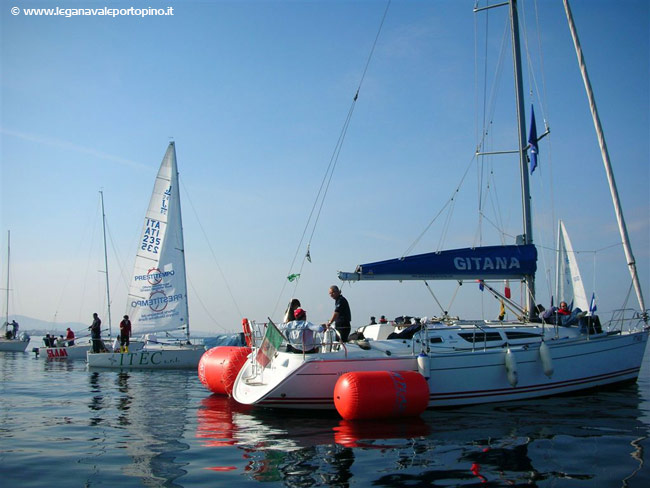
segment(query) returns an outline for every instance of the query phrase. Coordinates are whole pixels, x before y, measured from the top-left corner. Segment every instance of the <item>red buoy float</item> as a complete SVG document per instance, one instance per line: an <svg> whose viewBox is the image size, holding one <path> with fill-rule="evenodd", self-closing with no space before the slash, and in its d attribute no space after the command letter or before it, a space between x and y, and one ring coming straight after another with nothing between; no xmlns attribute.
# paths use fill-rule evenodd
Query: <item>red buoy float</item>
<svg viewBox="0 0 650 488"><path fill-rule="evenodd" d="M429 397L429 390L427 382L423 376L417 372L411 371L366 371L346 373L339 378L334 389L334 400L335 406L340 415L346 420L380 418L390 418L416 416L421 414L427 408Z"/></svg>
<svg viewBox="0 0 650 488"><path fill-rule="evenodd" d="M251 347L219 346L210 349L204 353L200 360L198 367L198 375L201 382L206 388L215 393L229 395L231 394L236 377L251 351Z"/></svg>

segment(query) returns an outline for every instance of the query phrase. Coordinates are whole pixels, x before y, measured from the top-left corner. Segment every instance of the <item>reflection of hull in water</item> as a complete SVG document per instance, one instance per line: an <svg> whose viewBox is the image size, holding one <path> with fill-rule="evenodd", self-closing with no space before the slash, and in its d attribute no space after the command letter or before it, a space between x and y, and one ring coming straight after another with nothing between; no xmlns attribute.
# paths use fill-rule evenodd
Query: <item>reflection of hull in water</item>
<svg viewBox="0 0 650 488"><path fill-rule="evenodd" d="M420 418L391 420L345 421L334 415L320 413L315 419L309 412L258 409L238 404L231 399L214 395L203 400L198 412L197 436L204 447L225 448L224 454L236 447L244 452L248 464L243 468L246 475L259 481L274 481L303 487L310 475L306 470L308 466L318 466L318 475L347 476L351 470L362 470L360 455L370 449L391 450L401 454L385 457L386 463L368 483L383 486L432 486L442 483L452 485L483 481L500 485L534 485L542 480L581 479L606 477L609 482L602 486L621 486L621 479L640 480L644 454L642 446L650 434L642 419L640 386L630 385L596 393L563 395L539 400L469 406L462 409L441 409L425 411ZM625 453L616 472L604 475L598 466L612 452ZM225 463L204 468L220 472L239 470L239 466Z"/></svg>
<svg viewBox="0 0 650 488"><path fill-rule="evenodd" d="M185 464L175 461L176 456L190 447L183 442L189 401L187 393L191 376L185 371L142 372L138 371L98 371L90 373L101 378L100 384L107 381L114 384L101 390L120 392L116 399L119 416L117 420L120 429L124 431L124 446L132 462L121 467L123 474L140 479L142 486L175 486L174 481L187 473L182 469ZM168 386L156 386L163 383L176 385L172 396ZM112 423L116 419L109 419Z"/></svg>
<svg viewBox="0 0 650 488"><path fill-rule="evenodd" d="M197 435L206 447L238 446L247 449L259 450L280 449L289 451L313 446L339 444L346 447L373 447L382 448L386 446L373 446L372 442L380 440L413 438L429 435L431 428L420 418L411 418L383 421L346 421L333 416L320 418L298 413L287 415L253 410L253 406L241 405L231 398L218 395L213 395L201 401L203 407L197 411L198 420Z"/></svg>
<svg viewBox="0 0 650 488"><path fill-rule="evenodd" d="M124 353L95 353L87 352L87 358L88 366L92 368L113 368L136 369L187 369L196 368L205 350L204 346L186 345L188 346L166 346L146 347L139 351Z"/></svg>

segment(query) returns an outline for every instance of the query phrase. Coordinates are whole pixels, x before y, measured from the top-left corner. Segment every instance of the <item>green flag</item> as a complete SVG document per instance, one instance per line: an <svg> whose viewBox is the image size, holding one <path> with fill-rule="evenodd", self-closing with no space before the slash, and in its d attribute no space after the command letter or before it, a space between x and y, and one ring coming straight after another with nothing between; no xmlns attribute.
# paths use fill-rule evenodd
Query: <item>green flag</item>
<svg viewBox="0 0 650 488"><path fill-rule="evenodd" d="M281 333L269 318L269 320L264 338L256 356L256 361L264 368L271 362L275 353L282 342L283 338Z"/></svg>
<svg viewBox="0 0 650 488"><path fill-rule="evenodd" d="M292 282L299 278L300 276L300 274L291 274L287 277L288 281Z"/></svg>

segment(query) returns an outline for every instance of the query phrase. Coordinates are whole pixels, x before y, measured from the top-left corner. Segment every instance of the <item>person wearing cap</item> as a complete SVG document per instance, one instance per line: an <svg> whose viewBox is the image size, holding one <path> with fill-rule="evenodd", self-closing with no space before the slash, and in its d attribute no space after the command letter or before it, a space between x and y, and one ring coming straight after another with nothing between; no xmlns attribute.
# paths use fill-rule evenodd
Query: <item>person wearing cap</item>
<svg viewBox="0 0 650 488"><path fill-rule="evenodd" d="M131 335L132 330L130 321L128 315L124 315L123 319L120 323L120 352L128 352L128 347L130 343L129 339Z"/></svg>
<svg viewBox="0 0 650 488"><path fill-rule="evenodd" d="M283 332L287 340L287 352L302 353L313 353L318 352L318 348L321 343L321 338L319 334L314 334L324 332L324 327L321 325L317 325L307 321L306 316L306 311L300 307L293 311L293 320L289 322L285 322L277 325L278 329Z"/></svg>

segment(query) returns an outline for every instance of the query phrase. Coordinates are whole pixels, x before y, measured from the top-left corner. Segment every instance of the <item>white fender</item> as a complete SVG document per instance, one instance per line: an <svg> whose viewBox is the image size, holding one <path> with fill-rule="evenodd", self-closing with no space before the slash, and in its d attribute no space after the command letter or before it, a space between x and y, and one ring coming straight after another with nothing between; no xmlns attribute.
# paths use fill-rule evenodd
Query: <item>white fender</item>
<svg viewBox="0 0 650 488"><path fill-rule="evenodd" d="M517 365L516 360L514 355L508 347L505 357L505 365L508 381L513 388L517 385L518 379Z"/></svg>
<svg viewBox="0 0 650 488"><path fill-rule="evenodd" d="M428 380L430 376L430 365L429 356L422 352L417 356L418 371L424 378Z"/></svg>
<svg viewBox="0 0 650 488"><path fill-rule="evenodd" d="M540 358L542 363L544 374L549 378L553 375L554 371L550 349L545 342L542 342L539 349Z"/></svg>

